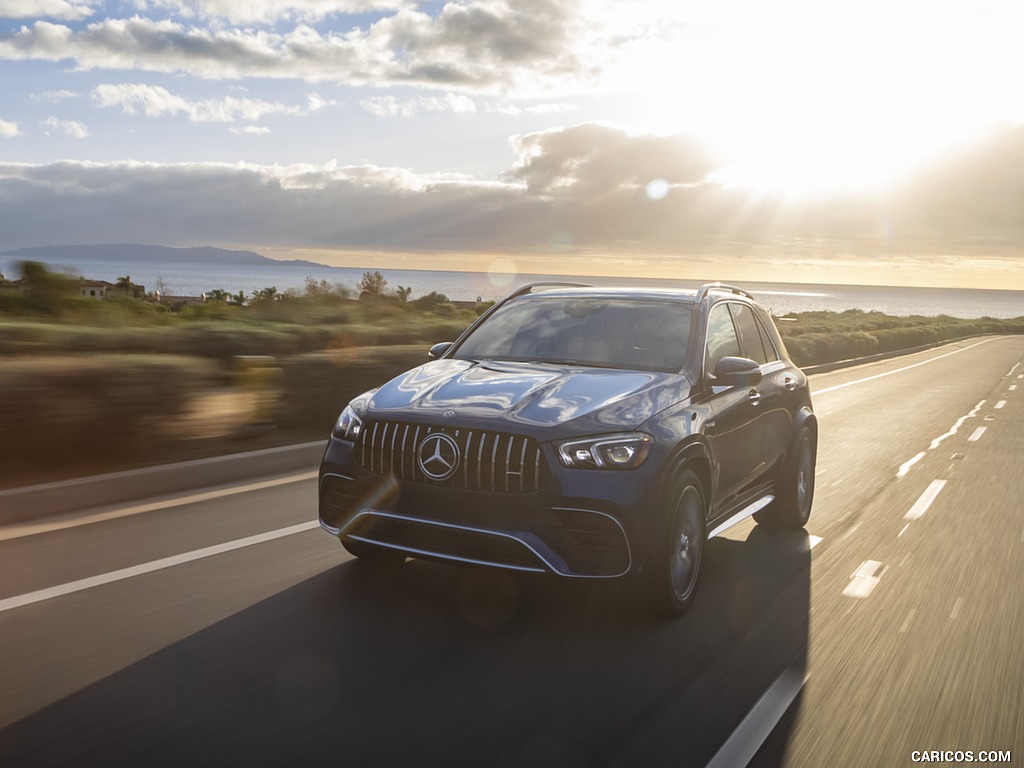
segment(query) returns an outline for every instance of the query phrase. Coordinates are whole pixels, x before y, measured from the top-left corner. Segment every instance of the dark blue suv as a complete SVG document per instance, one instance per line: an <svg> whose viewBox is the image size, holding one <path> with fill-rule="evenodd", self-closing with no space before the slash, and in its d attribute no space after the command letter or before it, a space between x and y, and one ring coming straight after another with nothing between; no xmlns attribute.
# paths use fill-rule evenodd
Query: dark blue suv
<svg viewBox="0 0 1024 768"><path fill-rule="evenodd" d="M716 282L695 290L604 288L558 283L526 285L488 310L456 341L432 346L429 361L352 400L338 418L320 469L319 523L356 557L399 562L408 557L589 579L634 578L646 598L662 613L681 613L691 604L696 591L705 541L752 514L761 525L799 528L806 523L812 503L818 430L805 375L790 361L770 315L743 290Z"/></svg>

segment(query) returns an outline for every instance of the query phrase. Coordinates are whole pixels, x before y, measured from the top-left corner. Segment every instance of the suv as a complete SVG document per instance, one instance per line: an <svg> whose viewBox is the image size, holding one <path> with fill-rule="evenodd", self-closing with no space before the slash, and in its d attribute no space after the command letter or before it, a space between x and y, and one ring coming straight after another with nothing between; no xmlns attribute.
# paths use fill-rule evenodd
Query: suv
<svg viewBox="0 0 1024 768"><path fill-rule="evenodd" d="M455 341L433 345L429 361L350 401L336 422L319 473L319 524L357 558L399 562L410 557L588 579L632 578L659 613L682 614L695 598L705 541L749 516L770 527L799 528L806 523L812 504L818 428L805 375L790 361L769 313L743 290L715 282L697 290L602 288L565 283L536 283L524 286L488 310Z"/></svg>

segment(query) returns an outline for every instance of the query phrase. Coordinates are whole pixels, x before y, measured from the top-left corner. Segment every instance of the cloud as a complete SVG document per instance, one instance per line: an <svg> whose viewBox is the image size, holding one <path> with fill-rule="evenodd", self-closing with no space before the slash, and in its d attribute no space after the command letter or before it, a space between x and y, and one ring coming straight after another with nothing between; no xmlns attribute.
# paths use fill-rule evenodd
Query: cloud
<svg viewBox="0 0 1024 768"><path fill-rule="evenodd" d="M17 123L7 121L0 119L0 138L11 138L17 136L22 135L19 131Z"/></svg>
<svg viewBox="0 0 1024 768"><path fill-rule="evenodd" d="M34 101L52 103L57 103L71 99L80 97L80 94L67 90L52 90L32 95L29 97Z"/></svg>
<svg viewBox="0 0 1024 768"><path fill-rule="evenodd" d="M125 114L143 114L150 117L184 114L192 122L234 122L239 120L254 121L271 114L300 115L319 110L335 103L313 94L308 98L307 108L298 106L247 98L227 97L219 99L190 100L170 92L163 87L136 83L120 84L101 84L92 91L92 100L101 107L120 107Z"/></svg>
<svg viewBox="0 0 1024 768"><path fill-rule="evenodd" d="M451 112L457 114L472 114L477 112L477 107L474 101L467 96L452 93L448 93L443 97L419 97L401 100L389 95L369 97L360 101L360 106L366 111L380 117L411 117L423 112Z"/></svg>
<svg viewBox="0 0 1024 768"><path fill-rule="evenodd" d="M926 242L941 253L957 247L968 253L980 243L1024 246L1024 127L1006 127L992 133L988 140L889 194L847 194L810 203L728 187L714 181L715 158L689 136L634 135L608 125L581 125L518 136L512 141L518 157L501 179L485 181L458 175L422 174L409 169L364 165L303 165L90 163L0 164L0 230L5 248L44 244L122 241L181 243L184 232L191 244L259 243L272 247L471 252L517 251L543 253L555 247L584 252L672 254L731 252L742 245L785 255L788 242L841 243L848 250L863 242L867 259L911 250Z"/></svg>
<svg viewBox="0 0 1024 768"><path fill-rule="evenodd" d="M143 10L150 8L157 8L169 11L181 17L208 17L224 19L235 24L271 24L285 20L297 20L307 22L316 22L333 15L362 13L400 8L413 4L404 0L189 0L136 0L136 6Z"/></svg>
<svg viewBox="0 0 1024 768"><path fill-rule="evenodd" d="M684 136L634 136L618 128L593 123L513 137L512 142L518 160L509 174L510 178L525 184L530 191L539 194L557 193L583 197L601 196L646 186L653 179L663 179L670 184L695 184L705 181L711 172L721 167L721 161L695 138Z"/></svg>
<svg viewBox="0 0 1024 768"><path fill-rule="evenodd" d="M262 126L246 126L241 128L235 127L229 128L230 132L240 135L266 135L270 133L270 129Z"/></svg>
<svg viewBox="0 0 1024 768"><path fill-rule="evenodd" d="M79 122L71 120L61 120L55 117L50 117L40 122L44 134L49 137L58 134L63 134L73 138L82 139L89 136L89 132L86 126Z"/></svg>
<svg viewBox="0 0 1024 768"><path fill-rule="evenodd" d="M0 36L0 58L16 60L72 61L78 69L134 69L153 72L180 72L206 78L268 77L328 81L358 85L414 85L466 92L528 93L570 87L576 78L594 79L599 64L586 59L583 28L589 22L575 14L576 3L571 0L478 0L464 4L448 3L435 16L405 7L365 28L321 32L303 23L284 33L260 29L189 26L170 19L157 20L136 16L125 19L108 18L78 29L42 20Z"/></svg>
<svg viewBox="0 0 1024 768"><path fill-rule="evenodd" d="M84 19L94 14L94 3L63 0L0 0L0 18L31 18L46 17L71 21Z"/></svg>

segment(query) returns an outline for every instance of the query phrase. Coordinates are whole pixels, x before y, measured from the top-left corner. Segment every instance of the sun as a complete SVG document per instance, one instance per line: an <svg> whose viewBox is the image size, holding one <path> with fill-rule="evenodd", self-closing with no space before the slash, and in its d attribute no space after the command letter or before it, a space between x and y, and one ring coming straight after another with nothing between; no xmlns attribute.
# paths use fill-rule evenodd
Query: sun
<svg viewBox="0 0 1024 768"><path fill-rule="evenodd" d="M725 183L806 196L889 185L958 144L962 144L993 122L1022 120L1024 108L1008 96L1017 91L1012 75L1024 66L1024 49L1013 41L1011 31L1023 20L1013 4L993 0L982 7L959 1L939 7L922 2L890 3L871 2L845 6L801 0L767 4L744 0L729 0L693 21L693 5L682 5L673 36L628 51L611 86L623 97L619 123L639 132L690 133L706 139L724 163L713 177Z"/></svg>

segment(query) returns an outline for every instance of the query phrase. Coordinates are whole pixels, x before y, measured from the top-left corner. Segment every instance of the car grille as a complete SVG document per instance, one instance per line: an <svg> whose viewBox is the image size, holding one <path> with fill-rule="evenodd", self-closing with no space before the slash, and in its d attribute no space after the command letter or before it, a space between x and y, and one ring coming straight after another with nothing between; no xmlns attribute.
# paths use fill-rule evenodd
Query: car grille
<svg viewBox="0 0 1024 768"><path fill-rule="evenodd" d="M549 480L548 469L539 445L532 438L504 433L419 425L393 421L378 421L364 423L355 451L359 465L371 473L434 486L471 490L513 493L535 492L545 487ZM459 460L453 475L443 480L435 480L424 473L417 459L417 448L425 437L433 432L442 432L454 440L459 452Z"/></svg>

